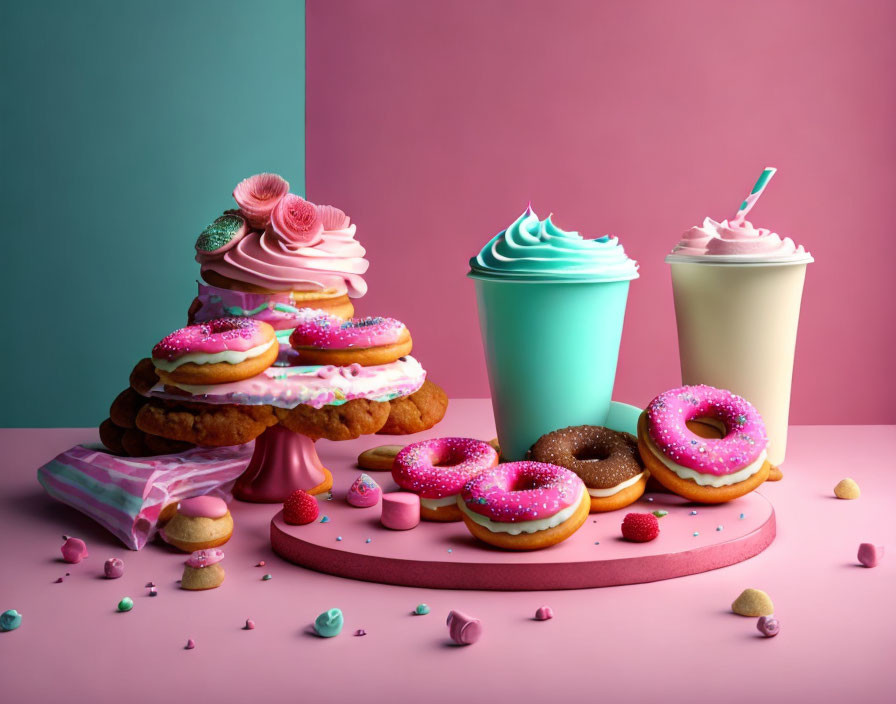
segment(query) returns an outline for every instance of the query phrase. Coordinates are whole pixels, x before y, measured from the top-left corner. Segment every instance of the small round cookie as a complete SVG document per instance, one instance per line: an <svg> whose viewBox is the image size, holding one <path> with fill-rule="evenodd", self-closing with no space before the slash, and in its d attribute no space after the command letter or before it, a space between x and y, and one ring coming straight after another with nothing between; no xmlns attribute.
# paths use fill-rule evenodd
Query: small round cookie
<svg viewBox="0 0 896 704"><path fill-rule="evenodd" d="M303 404L291 409L274 408L273 410L282 425L293 432L305 435L315 440L322 438L337 441L354 439L363 435L374 433L385 423L389 413L389 403L362 399L353 399L341 405L326 405L319 409Z"/></svg>
<svg viewBox="0 0 896 704"><path fill-rule="evenodd" d="M554 431L541 437L529 451L527 459L560 466L573 471L582 479L591 498L591 512L613 511L628 506L643 495L649 474L645 469L637 449L637 440L631 435L600 426L573 426Z"/></svg>
<svg viewBox="0 0 896 704"><path fill-rule="evenodd" d="M147 433L169 439L204 446L224 446L244 444L254 439L269 427L278 423L271 406L194 404L186 403L180 404L151 398L139 411L136 422L139 429Z"/></svg>
<svg viewBox="0 0 896 704"><path fill-rule="evenodd" d="M152 362L161 380L171 384L202 385L226 383L247 379L261 373L275 362L279 353L279 347L273 327L266 323L249 318L230 317L217 319L185 327L175 331L156 344L152 352Z"/></svg>
<svg viewBox="0 0 896 704"><path fill-rule="evenodd" d="M390 409L389 416L384 426L379 430L377 434L390 435L398 435L411 434L424 431L436 425L444 416L448 406L448 397L444 390L433 382L426 380L421 387L411 395L390 400Z"/></svg>
<svg viewBox="0 0 896 704"><path fill-rule="evenodd" d="M512 550L536 550L554 545L569 537L585 523L590 510L590 498L581 479L573 472L559 466L528 461L501 464L480 474L467 483L458 499L464 523L475 537L494 546Z"/></svg>
<svg viewBox="0 0 896 704"><path fill-rule="evenodd" d="M218 497L205 495L182 500L178 505L176 513L158 533L164 541L185 552L192 552L220 546L229 540L233 532L233 520L225 501Z"/></svg>
<svg viewBox="0 0 896 704"><path fill-rule="evenodd" d="M122 428L135 428L136 417L139 410L147 401L146 397L138 393L133 388L128 387L117 396L110 407L109 416L113 423Z"/></svg>
<svg viewBox="0 0 896 704"><path fill-rule="evenodd" d="M138 393L145 396L158 382L159 378L157 374L151 358L143 358L136 364L131 373L129 379L129 383L132 389Z"/></svg>
<svg viewBox="0 0 896 704"><path fill-rule="evenodd" d="M669 490L693 501L712 504L727 502L752 491L768 479L771 466L766 457L767 438L764 424L758 412L749 402L729 391L702 385L675 388L657 396L641 415L638 425L638 443L640 454L651 475ZM725 430L722 438L705 437L708 433L695 431L693 421L707 425L716 425Z"/></svg>
<svg viewBox="0 0 896 704"><path fill-rule="evenodd" d="M392 476L399 487L420 497L420 514L423 519L434 521L458 521L462 518L458 503L459 495L468 482L482 472L496 466L498 462L498 455L488 443L473 439L450 437L421 441L407 446L398 453L393 464Z"/></svg>
<svg viewBox="0 0 896 704"><path fill-rule="evenodd" d="M357 463L360 468L375 471L391 471L396 455L403 449L404 445L382 445L364 451L358 456Z"/></svg>
<svg viewBox="0 0 896 704"><path fill-rule="evenodd" d="M194 551L186 561L181 581L181 589L194 591L212 589L222 585L226 574L220 563L224 557L223 550L213 548Z"/></svg>
<svg viewBox="0 0 896 704"><path fill-rule="evenodd" d="M345 321L330 315L322 315L298 324L290 337L290 344L296 352L300 364L346 366L355 363L365 366L389 364L410 353L412 348L412 339L406 326L396 319L379 317L355 318Z"/></svg>

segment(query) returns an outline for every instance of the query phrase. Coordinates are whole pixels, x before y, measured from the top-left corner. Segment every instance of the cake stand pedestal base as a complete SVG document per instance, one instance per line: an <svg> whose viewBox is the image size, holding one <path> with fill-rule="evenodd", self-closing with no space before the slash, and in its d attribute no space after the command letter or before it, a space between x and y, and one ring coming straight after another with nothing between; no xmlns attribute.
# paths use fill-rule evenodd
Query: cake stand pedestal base
<svg viewBox="0 0 896 704"><path fill-rule="evenodd" d="M256 439L254 452L247 470L237 479L233 489L233 496L240 500L259 503L282 503L295 489L302 489L311 494L320 494L332 488L332 475L321 463L315 448L314 441L306 436L294 433L278 424L269 428Z"/></svg>

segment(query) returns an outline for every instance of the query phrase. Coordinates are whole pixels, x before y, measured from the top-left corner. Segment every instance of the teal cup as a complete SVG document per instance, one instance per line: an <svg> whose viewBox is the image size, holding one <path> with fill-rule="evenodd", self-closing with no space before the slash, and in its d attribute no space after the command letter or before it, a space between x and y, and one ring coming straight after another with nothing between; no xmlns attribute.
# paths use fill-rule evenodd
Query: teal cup
<svg viewBox="0 0 896 704"><path fill-rule="evenodd" d="M475 282L480 324L499 443L503 461L524 460L527 451L540 436L563 427L586 424L605 425L610 407L630 280L585 282L539 281L490 277L477 273L469 273Z"/></svg>

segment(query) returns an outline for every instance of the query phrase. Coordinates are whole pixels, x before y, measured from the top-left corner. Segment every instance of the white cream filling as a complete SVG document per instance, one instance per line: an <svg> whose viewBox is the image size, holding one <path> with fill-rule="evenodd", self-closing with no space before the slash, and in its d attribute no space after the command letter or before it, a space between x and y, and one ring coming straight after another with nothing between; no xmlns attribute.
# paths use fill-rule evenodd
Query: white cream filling
<svg viewBox="0 0 896 704"><path fill-rule="evenodd" d="M589 488L587 490L590 496L600 498L612 496L635 484L646 474L643 472L613 487L607 489Z"/></svg>
<svg viewBox="0 0 896 704"><path fill-rule="evenodd" d="M451 496L440 498L425 498L421 497L420 500L421 506L428 509L433 510L447 506L456 504L458 499L458 495L451 495Z"/></svg>
<svg viewBox="0 0 896 704"><path fill-rule="evenodd" d="M541 519L516 522L497 522L470 510L466 505L459 494L457 498L457 505L463 513L476 523L494 533L506 533L512 535L518 535L522 533L533 533L555 527L569 519L578 509L585 491L584 485L575 502L568 507L551 516Z"/></svg>
<svg viewBox="0 0 896 704"><path fill-rule="evenodd" d="M215 353L188 353L172 361L152 357L153 365L164 372L172 372L182 365L188 363L200 365L220 363L238 364L249 359L257 357L261 355L277 342L276 336L266 343L249 349L245 351L225 350Z"/></svg>
<svg viewBox="0 0 896 704"><path fill-rule="evenodd" d="M732 473L719 476L712 474L704 473L679 465L666 457L655 444L649 434L644 434L649 449L665 466L681 478L692 480L700 486L709 486L717 488L734 484L744 481L759 471L762 467L767 457L767 453L764 449L756 460L742 469Z"/></svg>

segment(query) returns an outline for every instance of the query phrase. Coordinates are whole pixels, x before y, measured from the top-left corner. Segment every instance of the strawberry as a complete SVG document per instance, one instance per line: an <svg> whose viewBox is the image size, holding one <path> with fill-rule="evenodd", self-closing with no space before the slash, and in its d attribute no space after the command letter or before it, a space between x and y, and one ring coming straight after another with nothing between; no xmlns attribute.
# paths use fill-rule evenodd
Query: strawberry
<svg viewBox="0 0 896 704"><path fill-rule="evenodd" d="M648 542L656 538L659 534L659 523L657 517L650 513L629 513L625 517L621 525L621 530L623 537L627 540L634 542Z"/></svg>
<svg viewBox="0 0 896 704"><path fill-rule="evenodd" d="M296 490L287 498L283 505L283 517L285 522L292 525L301 525L311 523L318 517L319 511L317 500L313 496L302 490Z"/></svg>

